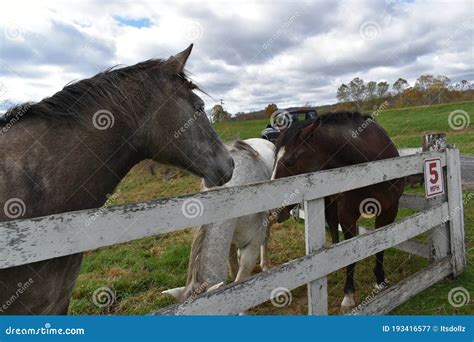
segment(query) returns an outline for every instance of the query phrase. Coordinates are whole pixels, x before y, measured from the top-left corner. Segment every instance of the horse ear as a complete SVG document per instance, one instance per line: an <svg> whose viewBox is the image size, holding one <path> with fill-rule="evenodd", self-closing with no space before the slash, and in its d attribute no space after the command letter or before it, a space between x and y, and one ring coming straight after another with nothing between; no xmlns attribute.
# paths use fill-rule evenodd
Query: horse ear
<svg viewBox="0 0 474 342"><path fill-rule="evenodd" d="M313 122L302 130L302 137L305 138L306 138L312 134L316 127L316 123L314 122Z"/></svg>
<svg viewBox="0 0 474 342"><path fill-rule="evenodd" d="M184 70L185 65L191 53L194 44L190 44L188 48L187 48L183 51L169 58L168 61L172 69L173 73L179 74L183 72Z"/></svg>

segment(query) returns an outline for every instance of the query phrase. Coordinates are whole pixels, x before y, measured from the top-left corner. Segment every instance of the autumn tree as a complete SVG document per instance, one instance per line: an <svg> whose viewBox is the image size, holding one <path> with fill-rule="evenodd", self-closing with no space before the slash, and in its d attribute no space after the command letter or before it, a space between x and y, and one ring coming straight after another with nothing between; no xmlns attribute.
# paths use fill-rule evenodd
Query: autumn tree
<svg viewBox="0 0 474 342"><path fill-rule="evenodd" d="M264 111L264 115L269 118L274 112L278 110L278 108L276 104L273 103L268 105L267 106Z"/></svg>
<svg viewBox="0 0 474 342"><path fill-rule="evenodd" d="M435 77L432 75L426 74L428 75L422 75L416 80L415 84L415 88L421 91L427 91L432 87L435 82Z"/></svg>
<svg viewBox="0 0 474 342"><path fill-rule="evenodd" d="M377 94L379 98L382 98L387 95L387 93L389 89L389 85L387 82L383 81L377 83Z"/></svg>
<svg viewBox="0 0 474 342"><path fill-rule="evenodd" d="M366 87L363 80L357 77L356 77L349 83L349 87L352 100L358 102L362 102L364 99L365 93L365 89Z"/></svg>
<svg viewBox="0 0 474 342"><path fill-rule="evenodd" d="M376 96L377 92L377 82L373 81L369 81L366 86L366 91L367 97L368 99L372 99Z"/></svg>
<svg viewBox="0 0 474 342"><path fill-rule="evenodd" d="M454 88L455 90L460 91L467 91L473 89L473 85L467 80L463 80L459 82L454 86Z"/></svg>
<svg viewBox="0 0 474 342"><path fill-rule="evenodd" d="M409 88L409 84L406 79L400 78L394 82L392 86L392 88L394 92L394 94L400 94L405 90Z"/></svg>
<svg viewBox="0 0 474 342"><path fill-rule="evenodd" d="M337 89L337 96L336 94L337 99L341 102L349 102L351 98L350 91L349 87L347 85L343 84Z"/></svg>
<svg viewBox="0 0 474 342"><path fill-rule="evenodd" d="M230 118L230 114L226 111L224 109L221 104L217 104L215 105L214 105L211 111L212 113L212 120L213 122L217 122L224 121Z"/></svg>

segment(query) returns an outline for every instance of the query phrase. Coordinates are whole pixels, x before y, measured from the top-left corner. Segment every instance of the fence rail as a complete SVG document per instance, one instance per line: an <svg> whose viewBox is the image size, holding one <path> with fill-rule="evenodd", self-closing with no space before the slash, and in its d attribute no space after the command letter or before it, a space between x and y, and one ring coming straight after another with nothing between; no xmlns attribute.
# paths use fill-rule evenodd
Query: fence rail
<svg viewBox="0 0 474 342"><path fill-rule="evenodd" d="M185 305L177 305L155 312L159 314L235 314L268 300L273 289L277 287L295 288L308 283L309 314L327 314L327 275L349 264L375 254L380 251L406 243L414 237L431 230L430 242L423 254L430 254L431 266L378 296L360 313L379 313L385 310L377 307L383 304L390 309L448 274L459 274L465 266L464 235L459 150L448 148L444 151L433 151L264 182L241 186L212 190L192 195L112 207L104 209L73 212L31 219L0 223L0 269L85 251L150 236L181 230L188 227L212 223L279 207L290 204L304 202L305 209L306 256L289 262L257 275L244 282L230 285L198 297ZM447 166L448 194L432 200L420 200L411 196L405 196L402 202L416 206L423 211L397 222L329 247L325 247L324 197L386 181L423 172L423 159L439 157L443 166ZM192 202L198 205L198 214L185 215L182 208Z"/></svg>
<svg viewBox="0 0 474 342"><path fill-rule="evenodd" d="M247 185L212 190L187 196L116 206L101 210L97 209L71 212L25 220L19 220L0 223L0 241L2 245L0 257L0 269L85 251L150 236L177 231L190 227L207 224L280 207L286 199L288 204L300 203L305 200L310 200L421 172L423 158L439 156L443 166L446 165L445 153L430 152L426 154L413 155L373 162L347 167ZM198 216L183 215L183 207L191 201L197 203L202 210Z"/></svg>

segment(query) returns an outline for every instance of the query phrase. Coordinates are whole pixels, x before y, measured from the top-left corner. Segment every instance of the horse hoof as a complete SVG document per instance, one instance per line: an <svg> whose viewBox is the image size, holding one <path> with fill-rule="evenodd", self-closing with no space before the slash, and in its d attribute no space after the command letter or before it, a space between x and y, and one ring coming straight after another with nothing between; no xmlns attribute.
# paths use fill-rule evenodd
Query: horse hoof
<svg viewBox="0 0 474 342"><path fill-rule="evenodd" d="M224 282L220 282L220 283L214 285L208 288L206 292L208 292L219 289L221 287L224 285Z"/></svg>
<svg viewBox="0 0 474 342"><path fill-rule="evenodd" d="M377 282L374 286L374 289L379 292L380 292L388 288L389 284L389 282L386 278L384 281L384 282L377 284Z"/></svg>
<svg viewBox="0 0 474 342"><path fill-rule="evenodd" d="M175 299L179 299L182 294L184 291L185 287L179 287L177 288L169 289L161 292L162 294L169 295L175 298Z"/></svg>
<svg viewBox="0 0 474 342"><path fill-rule="evenodd" d="M354 293L349 293L345 295L343 300L341 304L341 310L344 312L346 312L350 310L356 306L356 303L354 297Z"/></svg>

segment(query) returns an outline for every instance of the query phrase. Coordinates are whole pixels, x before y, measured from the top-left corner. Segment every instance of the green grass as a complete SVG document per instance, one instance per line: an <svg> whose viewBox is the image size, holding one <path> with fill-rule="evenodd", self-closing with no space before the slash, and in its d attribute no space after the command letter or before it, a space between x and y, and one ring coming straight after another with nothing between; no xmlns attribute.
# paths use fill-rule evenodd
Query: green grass
<svg viewBox="0 0 474 342"><path fill-rule="evenodd" d="M71 314L146 314L153 310L167 306L175 301L161 294L161 290L184 285L189 252L193 233L189 230L100 249L86 254L71 302ZM474 122L474 102L457 103L388 110L381 113L376 119L389 133L399 148L406 147L420 147L423 134L434 132L447 132L449 143L455 143L462 153L474 153L474 131L472 127L457 131L450 128L448 122L448 113L460 109L466 111ZM455 279L447 279L418 295L395 310L394 314L473 314L474 307L474 204L472 199L465 207L466 247L468 254L468 266L465 272ZM136 166L125 178L118 187L116 204L126 203L164 197L170 197L199 191L201 181L196 177L169 167L155 166L155 176L150 173L150 164L145 162ZM290 220L282 224L276 224L272 229L269 247L269 257L272 265L277 265L304 255L304 231L302 222ZM390 284L394 284L426 266L427 260L391 249L386 253L385 268ZM220 122L214 126L224 141L257 137L268 122L267 120ZM250 311L255 314L306 314L306 287L301 287L292 291L293 301L287 308L277 308L266 302ZM356 273L357 298L359 303L371 293L374 283L373 270L374 256L358 263ZM340 270L328 276L330 313L337 314L343 295L345 271ZM448 291L460 285L470 292L472 298L470 304L454 309L447 301ZM115 290L116 298L112 305L102 308L94 305L92 298L95 290L104 286ZM398 219L414 211L401 209ZM364 220L361 225L370 226L370 220Z"/></svg>

